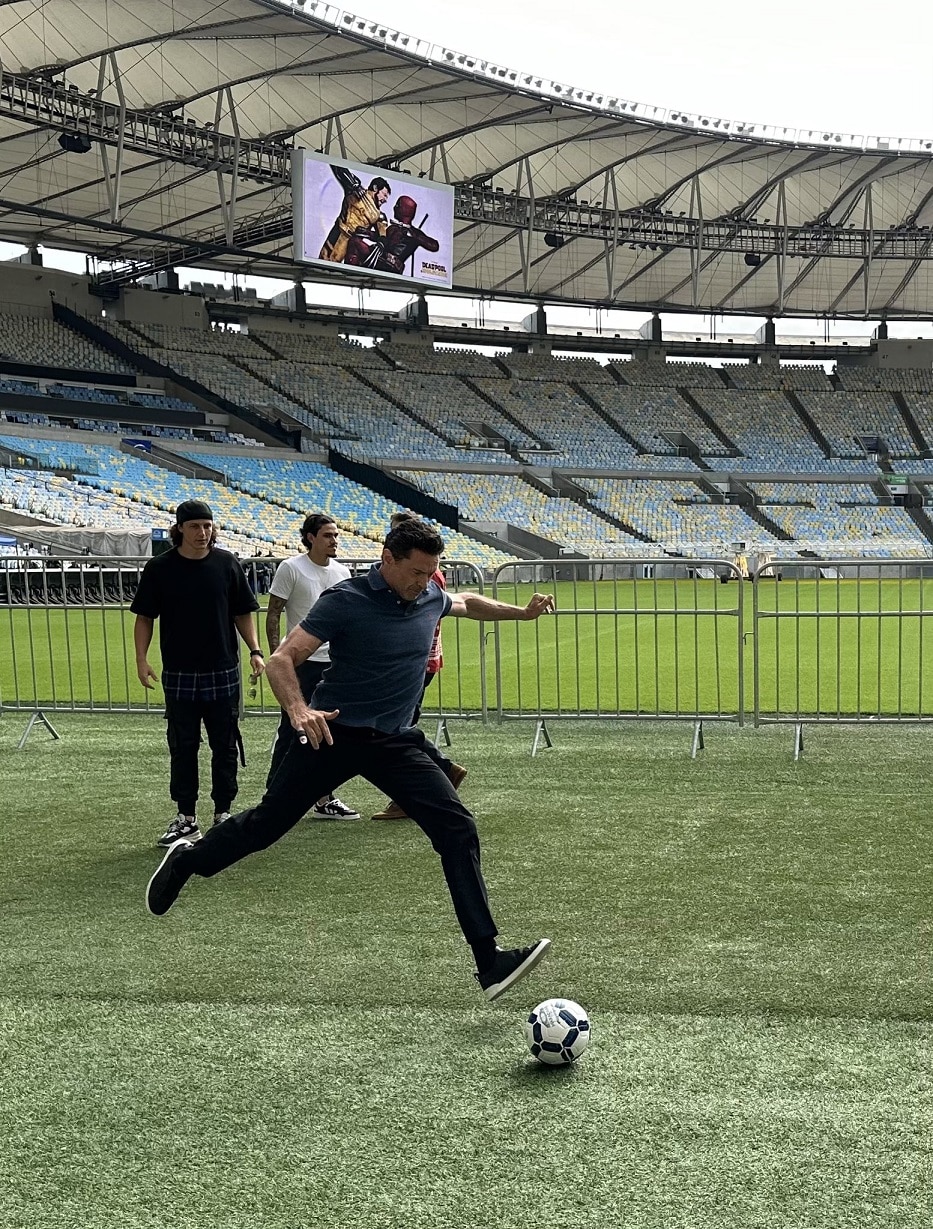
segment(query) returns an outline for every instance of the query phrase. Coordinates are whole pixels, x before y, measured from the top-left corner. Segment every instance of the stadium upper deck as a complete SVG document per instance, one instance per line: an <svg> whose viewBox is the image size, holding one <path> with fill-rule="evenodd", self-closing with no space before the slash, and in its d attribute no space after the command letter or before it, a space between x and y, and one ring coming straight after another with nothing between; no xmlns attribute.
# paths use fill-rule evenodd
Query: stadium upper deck
<svg viewBox="0 0 933 1229"><path fill-rule="evenodd" d="M0 5L0 174L4 175L0 237L92 252L103 280L117 283L175 265L209 265L294 276L289 155L295 145L444 181L455 186L454 291L669 310L778 315L921 318L933 314L933 142L818 131L793 132L740 121L653 107L558 82L420 39L315 0L229 0L206 6L187 0L55 0L56 21L30 0Z"/></svg>

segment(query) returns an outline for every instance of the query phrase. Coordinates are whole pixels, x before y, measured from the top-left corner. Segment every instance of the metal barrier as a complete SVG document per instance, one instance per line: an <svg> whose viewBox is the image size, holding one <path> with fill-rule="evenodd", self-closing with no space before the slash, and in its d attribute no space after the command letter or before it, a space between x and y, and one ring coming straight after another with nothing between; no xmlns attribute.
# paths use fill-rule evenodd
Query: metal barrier
<svg viewBox="0 0 933 1229"><path fill-rule="evenodd" d="M807 560L773 559L758 569L754 579L754 724L789 724L796 726L795 759L803 748L803 725L823 723L930 722L933 715L933 561L863 559Z"/></svg>
<svg viewBox="0 0 933 1229"><path fill-rule="evenodd" d="M129 608L147 558L85 558L64 560L41 557L11 556L0 558L0 709L33 713L51 711L162 712L161 691L144 691L137 678L133 632L135 618ZM479 624L450 619L443 628L444 656L454 667L440 673L437 686L428 689L426 710L442 723L445 718L486 716L485 646ZM244 673L243 709L247 715L280 714L278 703L262 677L254 687ZM252 589L263 608L279 559L261 558L242 561ZM449 590L483 590L483 574L471 564L453 561L445 566ZM454 668L458 661L477 661L481 685L478 691ZM149 656L154 668L161 673L157 631ZM260 641L265 644L265 609L258 613ZM353 573L368 570L370 561L347 563Z"/></svg>
<svg viewBox="0 0 933 1229"><path fill-rule="evenodd" d="M735 565L724 560L663 558L510 562L496 569L491 596L523 606L536 588L554 593L557 613L532 623L447 620L443 626L445 666L425 697L425 725L436 719L439 738L449 718L535 721L535 744L549 740L547 721L656 718L694 722L694 753L702 743L702 722L746 721L745 669L754 670L754 723L794 725L799 756L805 723L933 722L933 560L771 560L754 574L752 619L745 622L745 586ZM131 603L145 559L91 558L72 560L0 557L0 709L42 715L43 711L161 712L161 692L144 692L136 676ZM473 565L452 561L444 564L450 590L485 592L483 574ZM277 715L279 705L262 679L256 688L244 687L245 712ZM278 560L243 562L260 602L269 588ZM159 669L156 645L151 660Z"/></svg>
<svg viewBox="0 0 933 1229"><path fill-rule="evenodd" d="M702 721L744 722L743 587L741 574L732 563L713 559L678 560L668 557L631 560L609 559L506 563L495 571L492 591L495 598L523 606L535 588L555 594L556 616L531 623L490 623L488 632L494 639L496 715L499 720L535 719L539 735L549 743L546 721L565 717L579 720L659 718L694 722L694 755L702 744Z"/></svg>
<svg viewBox="0 0 933 1229"><path fill-rule="evenodd" d="M67 560L11 556L0 559L0 708L28 711L44 710L147 711L151 706L148 695L137 682L133 641L133 617L128 610L146 559L98 558Z"/></svg>

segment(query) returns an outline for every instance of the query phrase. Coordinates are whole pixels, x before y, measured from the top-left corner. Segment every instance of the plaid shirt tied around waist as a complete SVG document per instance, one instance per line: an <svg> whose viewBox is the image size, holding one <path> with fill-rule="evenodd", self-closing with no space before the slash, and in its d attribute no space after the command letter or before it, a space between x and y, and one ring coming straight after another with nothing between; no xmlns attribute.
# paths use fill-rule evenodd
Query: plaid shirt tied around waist
<svg viewBox="0 0 933 1229"><path fill-rule="evenodd" d="M172 699L195 701L211 701L235 697L239 694L240 678L239 666L235 666L228 669L209 671L163 671L162 682L164 694Z"/></svg>

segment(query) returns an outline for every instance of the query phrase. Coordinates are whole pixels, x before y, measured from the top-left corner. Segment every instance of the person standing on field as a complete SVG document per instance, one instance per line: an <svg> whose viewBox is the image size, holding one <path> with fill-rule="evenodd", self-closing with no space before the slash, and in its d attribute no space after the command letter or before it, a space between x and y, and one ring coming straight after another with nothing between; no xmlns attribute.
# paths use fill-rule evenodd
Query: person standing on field
<svg viewBox="0 0 933 1229"><path fill-rule="evenodd" d="M270 653L274 653L280 643L281 615L286 614L286 635L305 618L323 592L339 582L350 578L350 570L336 559L339 536L337 523L326 514L316 513L305 518L299 535L306 552L283 561L277 569L271 586L266 618L266 632ZM308 702L331 660L326 643L297 667L296 672L303 697ZM269 788L291 744L297 736L287 715L283 710L273 746L266 787ZM330 793L317 801L312 811L315 816L325 819L359 819L359 813Z"/></svg>
<svg viewBox="0 0 933 1229"><path fill-rule="evenodd" d="M147 562L130 608L136 616L134 632L137 673L141 685L149 690L159 681L147 658L155 623L159 619L162 674L170 763L170 795L178 811L157 843L169 847L178 839L197 840L201 835L196 818L199 784L198 756L203 722L211 752L211 775L215 825L226 819L237 792L237 759L243 748L238 725L240 674L237 634L249 649L254 679L265 671L254 614L259 609L241 565L231 553L216 546L217 536L210 507L201 500L186 500L178 506L170 533L173 549Z"/></svg>

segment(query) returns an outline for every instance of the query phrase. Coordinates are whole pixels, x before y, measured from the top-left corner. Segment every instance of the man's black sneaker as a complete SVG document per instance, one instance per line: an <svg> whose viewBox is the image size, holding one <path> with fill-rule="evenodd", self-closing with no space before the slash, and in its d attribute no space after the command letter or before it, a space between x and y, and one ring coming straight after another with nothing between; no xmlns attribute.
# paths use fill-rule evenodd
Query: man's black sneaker
<svg viewBox="0 0 933 1229"><path fill-rule="evenodd" d="M550 946L550 940L545 938L533 945L523 948L504 950L497 948L493 963L487 970L474 974L489 1001L494 1000L533 969L542 959Z"/></svg>
<svg viewBox="0 0 933 1229"><path fill-rule="evenodd" d="M339 819L345 819L349 820L362 818L358 811L344 803L338 797L332 797L322 803L315 805L312 810L312 814L317 818L330 820Z"/></svg>
<svg viewBox="0 0 933 1229"><path fill-rule="evenodd" d="M169 824L166 830L157 840L157 845L163 847L169 847L181 838L193 841L200 839L201 833L194 816L187 816L179 813Z"/></svg>
<svg viewBox="0 0 933 1229"><path fill-rule="evenodd" d="M174 842L167 850L161 862L148 883L146 891L146 906L149 912L156 916L162 916L171 908L191 874L179 864L183 854L194 846L190 840L181 839Z"/></svg>

